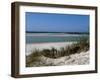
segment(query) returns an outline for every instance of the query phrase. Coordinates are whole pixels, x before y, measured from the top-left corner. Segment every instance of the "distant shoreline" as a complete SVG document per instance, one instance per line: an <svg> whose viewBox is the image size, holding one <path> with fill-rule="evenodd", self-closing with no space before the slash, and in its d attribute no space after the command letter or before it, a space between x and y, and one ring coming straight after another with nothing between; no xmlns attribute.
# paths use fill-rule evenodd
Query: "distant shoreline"
<svg viewBox="0 0 100 80"><path fill-rule="evenodd" d="M37 32L33 31L35 32L31 31L26 31L26 33L58 33L71 34L89 34L89 32Z"/></svg>
<svg viewBox="0 0 100 80"><path fill-rule="evenodd" d="M49 34L47 33L48 34L44 33L26 33L26 36L57 36L55 37L59 36L57 37L61 36L59 37L70 36L78 36L85 35L89 35L87 34L67 34L61 33L55 34L57 33L52 34L54 33Z"/></svg>

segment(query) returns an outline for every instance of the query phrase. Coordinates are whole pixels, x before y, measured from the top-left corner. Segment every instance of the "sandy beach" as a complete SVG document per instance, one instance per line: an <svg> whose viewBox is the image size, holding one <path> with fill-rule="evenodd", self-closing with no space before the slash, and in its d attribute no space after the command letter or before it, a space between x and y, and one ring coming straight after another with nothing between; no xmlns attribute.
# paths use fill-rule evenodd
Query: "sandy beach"
<svg viewBox="0 0 100 80"><path fill-rule="evenodd" d="M77 43L75 42L53 42L51 43L36 43L30 44L26 44L26 50L25 48L26 52L25 50L26 54L27 55L28 55L32 53L35 49L43 50L44 49L51 49L53 47L57 49L61 49L59 48L67 46L74 44L72 43Z"/></svg>

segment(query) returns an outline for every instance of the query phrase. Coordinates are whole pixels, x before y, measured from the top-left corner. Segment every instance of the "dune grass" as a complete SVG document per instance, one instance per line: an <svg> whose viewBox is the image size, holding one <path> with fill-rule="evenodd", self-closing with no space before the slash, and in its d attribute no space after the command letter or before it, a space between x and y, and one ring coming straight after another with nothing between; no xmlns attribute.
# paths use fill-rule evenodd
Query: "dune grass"
<svg viewBox="0 0 100 80"><path fill-rule="evenodd" d="M59 50L53 47L50 49L44 49L40 51L39 49L35 49L34 52L31 52L33 53L27 56L26 57L26 66L29 67L31 63L38 61L39 61L41 56L45 56L46 57L55 59L60 57L72 55L71 54L79 53L84 51L84 52L89 50L89 39L85 38L81 38L83 39L80 39L80 41L71 45L65 47L61 47Z"/></svg>

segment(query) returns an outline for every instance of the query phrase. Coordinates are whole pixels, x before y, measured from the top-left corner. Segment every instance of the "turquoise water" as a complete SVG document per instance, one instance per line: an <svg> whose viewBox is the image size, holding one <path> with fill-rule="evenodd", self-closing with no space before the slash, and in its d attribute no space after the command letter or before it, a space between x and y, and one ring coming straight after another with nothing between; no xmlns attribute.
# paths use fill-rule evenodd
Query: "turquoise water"
<svg viewBox="0 0 100 80"><path fill-rule="evenodd" d="M45 33L41 35L36 33L28 33L28 35L26 35L26 43L46 43L46 42L74 42L75 41L75 42L78 41L84 37L84 38L88 38L90 36L86 34L86 35L83 35L83 34L78 34L78 35L77 34L71 34L70 36L68 33L67 36L65 34L59 34L57 35L57 32L56 35L55 34L48 34L48 33ZM26 33L27 34L27 33ZM46 35L45 34L46 34ZM48 34L48 35L47 34ZM54 35L55 35L55 36ZM59 36L58 36L59 35Z"/></svg>

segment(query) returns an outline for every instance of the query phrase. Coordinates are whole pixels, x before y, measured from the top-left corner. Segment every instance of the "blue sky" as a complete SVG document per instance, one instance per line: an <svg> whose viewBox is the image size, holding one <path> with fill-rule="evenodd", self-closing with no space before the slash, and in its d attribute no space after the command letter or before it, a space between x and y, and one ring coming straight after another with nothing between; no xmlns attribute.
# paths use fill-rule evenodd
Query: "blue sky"
<svg viewBox="0 0 100 80"><path fill-rule="evenodd" d="M89 15L81 15L67 14L56 14L42 13L38 13L26 12L26 31L31 31L35 32L33 31L37 32L39 31L43 32L41 31L45 32L43 31L50 32L89 32Z"/></svg>

